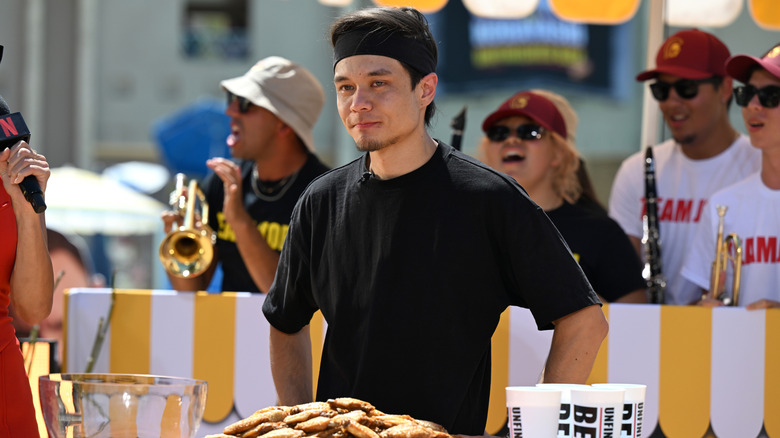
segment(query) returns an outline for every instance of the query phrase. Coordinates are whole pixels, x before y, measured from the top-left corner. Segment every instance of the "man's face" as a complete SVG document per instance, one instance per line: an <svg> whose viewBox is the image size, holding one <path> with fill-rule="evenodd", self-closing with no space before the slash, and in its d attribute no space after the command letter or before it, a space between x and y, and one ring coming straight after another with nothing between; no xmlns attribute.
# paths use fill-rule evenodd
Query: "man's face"
<svg viewBox="0 0 780 438"><path fill-rule="evenodd" d="M388 57L376 55L357 55L342 59L335 67L334 82L337 94L337 104L340 117L345 127L360 151L373 151L414 138L418 135L424 133L424 119L425 107L434 99L425 77L413 90L409 74L399 61Z"/></svg>
<svg viewBox="0 0 780 438"><path fill-rule="evenodd" d="M727 110L726 101L730 95L731 87L727 85L731 80L726 78L720 86L710 83L700 83L695 97L686 99L680 96L673 86L669 91L668 97L663 101L659 101L659 107L674 139L684 147L698 147L706 144L709 138L708 134L715 132L716 125L723 122ZM662 74L655 80L669 84L675 83L683 78L674 75Z"/></svg>
<svg viewBox="0 0 780 438"><path fill-rule="evenodd" d="M765 107L760 103L758 95L754 95L746 106L742 108L742 115L753 146L766 152L772 149L780 150L780 106L772 108ZM780 80L763 69L757 69L750 77L747 84L759 90L765 87L772 86L780 86Z"/></svg>
<svg viewBox="0 0 780 438"><path fill-rule="evenodd" d="M272 152L271 145L282 123L274 114L264 108L250 104L245 114L240 111L238 100L233 100L226 109L226 114L231 117L230 127L231 132L226 141L234 158L258 161Z"/></svg>

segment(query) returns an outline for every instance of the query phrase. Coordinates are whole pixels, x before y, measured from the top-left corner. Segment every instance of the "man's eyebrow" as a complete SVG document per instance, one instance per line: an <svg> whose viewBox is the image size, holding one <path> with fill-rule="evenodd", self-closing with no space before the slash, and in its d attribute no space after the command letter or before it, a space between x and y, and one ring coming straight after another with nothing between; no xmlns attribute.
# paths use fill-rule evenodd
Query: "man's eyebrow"
<svg viewBox="0 0 780 438"><path fill-rule="evenodd" d="M386 68L380 68L380 69L372 71L367 74L367 76L371 77L378 76L384 76L389 75L393 73L392 71ZM343 81L348 80L348 77L343 75L339 75L334 77L334 82L339 82Z"/></svg>

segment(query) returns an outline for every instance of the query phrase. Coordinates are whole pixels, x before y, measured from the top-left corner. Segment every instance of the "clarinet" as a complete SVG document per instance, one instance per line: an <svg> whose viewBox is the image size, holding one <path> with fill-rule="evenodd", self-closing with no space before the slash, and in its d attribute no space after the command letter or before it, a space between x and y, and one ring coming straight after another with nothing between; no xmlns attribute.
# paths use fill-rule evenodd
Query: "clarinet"
<svg viewBox="0 0 780 438"><path fill-rule="evenodd" d="M449 126L453 129L453 133L450 145L457 150L461 150L461 142L465 126L466 105L462 110L454 117Z"/></svg>
<svg viewBox="0 0 780 438"><path fill-rule="evenodd" d="M642 243L645 261L644 269L642 274L647 284L649 302L655 304L663 304L665 295L666 280L662 273L661 246L658 218L658 212L655 176L655 166L652 149L648 145L645 156L645 198L646 212L643 218L643 232Z"/></svg>

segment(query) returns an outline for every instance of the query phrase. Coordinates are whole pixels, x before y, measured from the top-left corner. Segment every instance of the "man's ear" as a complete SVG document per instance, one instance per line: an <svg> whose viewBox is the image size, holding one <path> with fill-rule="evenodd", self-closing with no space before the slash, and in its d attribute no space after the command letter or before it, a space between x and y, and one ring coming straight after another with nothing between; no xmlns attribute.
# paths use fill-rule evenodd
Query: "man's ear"
<svg viewBox="0 0 780 438"><path fill-rule="evenodd" d="M733 81L732 77L728 76L724 76L718 91L720 92L723 103L726 103L732 97L733 93Z"/></svg>
<svg viewBox="0 0 780 438"><path fill-rule="evenodd" d="M420 95L422 106L426 107L434 100L436 92L436 88L438 83L438 77L436 73L430 73L423 77L418 84L418 88L421 93Z"/></svg>

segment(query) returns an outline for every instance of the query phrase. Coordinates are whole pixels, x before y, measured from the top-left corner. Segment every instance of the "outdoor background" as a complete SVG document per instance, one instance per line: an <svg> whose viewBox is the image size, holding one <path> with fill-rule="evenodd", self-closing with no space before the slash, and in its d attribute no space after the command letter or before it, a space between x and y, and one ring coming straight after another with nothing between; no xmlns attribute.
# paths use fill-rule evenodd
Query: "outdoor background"
<svg viewBox="0 0 780 438"><path fill-rule="evenodd" d="M0 70L0 92L14 112L21 111L32 133L32 145L47 156L52 168L75 166L118 181L157 200L150 209L165 208L175 172L202 179L207 156L227 154L223 141L228 130L219 80L242 75L260 58L272 55L284 56L310 69L326 89L327 102L315 130L316 151L331 167L343 164L358 156L352 141L345 132L336 112L327 29L334 18L345 12L373 4L368 0L355 0L347 7L324 6L315 0L0 0L0 44L6 47ZM633 19L616 26L583 25L558 21L543 0L532 17L518 21L478 19L468 14L461 0L450 0L444 9L428 16L440 45L438 115L433 119L432 135L448 143L452 135L450 121L467 105L463 151L473 155L481 134L481 120L512 94L525 88L546 88L568 97L580 117L577 145L587 163L602 203L606 203L619 162L641 148L643 85L633 79L646 66L649 0L643 0ZM72 225L59 225L65 233L76 233L90 249L95 269L107 277L116 269L116 287L148 289L168 287L156 255L162 237L161 222L153 222L126 236L121 231L123 219L143 224L130 213L111 220L120 227L94 226L87 231ZM780 32L761 29L751 18L748 4L743 4L735 20L726 27L704 28L722 39L733 52L759 55L780 40ZM89 214L110 204L86 189L67 188L75 198L67 200L71 214ZM745 132L738 107L730 108L734 127ZM59 223L60 206L50 206L49 223ZM680 29L666 26L664 38ZM66 183L64 178L50 180L50 185ZM659 123L659 138L667 138ZM136 209L135 214L157 215Z"/></svg>

